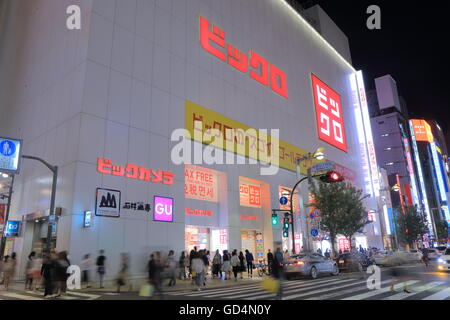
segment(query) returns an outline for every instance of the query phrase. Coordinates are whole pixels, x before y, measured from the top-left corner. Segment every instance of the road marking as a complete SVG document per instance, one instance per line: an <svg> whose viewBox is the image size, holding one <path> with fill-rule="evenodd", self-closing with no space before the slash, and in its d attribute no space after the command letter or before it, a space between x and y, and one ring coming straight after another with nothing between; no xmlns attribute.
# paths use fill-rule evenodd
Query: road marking
<svg viewBox="0 0 450 320"><path fill-rule="evenodd" d="M191 291L187 292L188 295L192 296L199 295L207 293L214 293L227 292L240 291L244 289L256 289L261 286L259 285L261 284L256 284L258 285L254 285L242 287L237 287L239 288L234 287L230 288L228 287L220 289L215 289L213 288L209 289L205 289L205 291L195 292ZM175 295L184 295L185 293L178 293L176 294L172 294ZM196 288L191 289L194 290L196 290Z"/></svg>
<svg viewBox="0 0 450 320"><path fill-rule="evenodd" d="M327 283L331 281L336 281L334 280L335 279L331 280L323 279L325 280L303 281L299 281L287 283L285 282L283 283L283 287L284 289L288 288L297 287L307 287L319 284ZM235 296L232 298L248 297L255 294L263 295L261 294L267 295L267 292L262 289L261 284L256 288L261 290L257 291L250 291L246 288L242 288L238 291L242 292L246 292L247 293L241 295ZM237 292L231 293L227 293L223 292L225 293L220 293L206 296L209 297L213 297L228 296L236 293ZM294 290L292 289L287 289L290 290Z"/></svg>
<svg viewBox="0 0 450 320"><path fill-rule="evenodd" d="M303 291L306 290L310 290L312 285L308 285L310 286L301 286L303 287L287 290L283 290L283 294ZM245 300L253 300L269 298L273 298L274 294L272 293L273 294L269 294L254 296L250 298L244 299ZM355 280L353 279L346 279L348 280L344 280L334 281L334 284L338 285L346 282L353 281ZM315 288L319 288L326 287L330 285L329 283L326 283L315 286ZM329 288L325 290L329 290Z"/></svg>
<svg viewBox="0 0 450 320"><path fill-rule="evenodd" d="M384 288L379 290L375 290L365 293L348 297L341 300L360 300L375 296L376 295L382 294L389 291L390 290L390 286ZM400 288L402 288L403 284L402 283L394 285L394 290ZM418 281L414 280L412 281L408 281L407 284L410 285L411 285L420 281L416 280Z"/></svg>
<svg viewBox="0 0 450 320"><path fill-rule="evenodd" d="M432 282L425 285L414 288L411 292L412 293L408 293L402 292L385 298L382 300L401 300L418 294L424 291L430 290L431 289L444 283L445 282L440 281L438 282Z"/></svg>
<svg viewBox="0 0 450 320"><path fill-rule="evenodd" d="M355 291L359 291L363 290L368 289L367 286L364 286L359 289L355 288L344 290L346 291L341 291L337 293L335 293L327 294L316 297L308 298L304 300L324 300L340 296L350 293L354 293ZM382 282L381 281L381 285L388 283L391 280L386 280Z"/></svg>
<svg viewBox="0 0 450 320"><path fill-rule="evenodd" d="M450 288L446 288L446 289L440 291L434 294L423 299L421 300L443 300L449 297L450 295Z"/></svg>
<svg viewBox="0 0 450 320"><path fill-rule="evenodd" d="M28 296L16 293L8 292L2 292L1 295L8 297L10 297L25 300L43 300L43 298L39 298L31 296Z"/></svg>
<svg viewBox="0 0 450 320"><path fill-rule="evenodd" d="M342 286L339 285L339 286L328 287L323 289L317 290L312 291L298 294L292 295L285 297L282 298L282 300L289 300L294 299L299 297L311 295L319 293L326 292L331 290L335 290L344 288L357 285L364 283L366 283L366 280L365 280L363 281L362 281L354 283L346 284Z"/></svg>
<svg viewBox="0 0 450 320"><path fill-rule="evenodd" d="M84 293L71 291L67 291L68 294L77 296L86 297L87 297L91 299L96 299L100 297L101 297L101 295L97 295Z"/></svg>

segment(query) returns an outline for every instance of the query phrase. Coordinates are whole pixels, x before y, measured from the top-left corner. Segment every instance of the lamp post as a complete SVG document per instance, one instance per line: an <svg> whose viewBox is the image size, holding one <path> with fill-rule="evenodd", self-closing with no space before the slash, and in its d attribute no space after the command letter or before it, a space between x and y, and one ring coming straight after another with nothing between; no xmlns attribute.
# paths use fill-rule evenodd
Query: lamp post
<svg viewBox="0 0 450 320"><path fill-rule="evenodd" d="M15 175L13 173L12 177L11 184L9 187L9 191L7 196L4 196L8 199L6 212L4 220L6 224L7 220L8 222L9 217L11 202L11 201L13 190L14 179ZM4 230L2 235L0 249L0 258L3 259L4 252L5 248L6 240L5 231L7 230Z"/></svg>
<svg viewBox="0 0 450 320"><path fill-rule="evenodd" d="M50 206L49 218L47 234L46 245L46 252L50 252L51 247L52 227L53 223L51 222L53 217L54 219L55 217L55 204L56 190L58 170L58 167L50 164L44 160L40 158L33 156L31 156L23 155L22 158L34 160L38 161L42 163L53 173L52 188Z"/></svg>
<svg viewBox="0 0 450 320"><path fill-rule="evenodd" d="M312 183L311 166L310 164L307 169L307 176L299 180L292 189L290 196L290 212L291 218L292 236L293 252L295 252L295 238L294 225L293 202L293 195L295 192L295 190L300 183L306 179L308 179L308 183ZM301 175L300 164L303 161L307 161L311 162L313 159L322 160L324 159L324 148L319 148L313 153L308 153L299 158L296 159L297 169L297 174ZM309 251L309 235L306 231L307 242L306 240L306 247Z"/></svg>

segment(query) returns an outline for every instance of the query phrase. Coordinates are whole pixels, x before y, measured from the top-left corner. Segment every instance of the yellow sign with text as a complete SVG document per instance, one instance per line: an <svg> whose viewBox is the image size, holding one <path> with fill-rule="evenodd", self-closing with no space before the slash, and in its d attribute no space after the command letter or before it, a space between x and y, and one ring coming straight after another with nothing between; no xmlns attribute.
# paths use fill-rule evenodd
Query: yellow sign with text
<svg viewBox="0 0 450 320"><path fill-rule="evenodd" d="M309 152L307 150L297 147L275 137L273 131L269 129L256 129L234 120L189 101L185 101L185 127L188 131L192 140L213 146L255 160L273 164L278 163L279 167L296 172L296 159L301 157ZM306 175L306 168L315 163L319 163L324 161L313 160L312 163L301 162L301 173ZM278 145L278 162L273 161L277 154L273 147Z"/></svg>

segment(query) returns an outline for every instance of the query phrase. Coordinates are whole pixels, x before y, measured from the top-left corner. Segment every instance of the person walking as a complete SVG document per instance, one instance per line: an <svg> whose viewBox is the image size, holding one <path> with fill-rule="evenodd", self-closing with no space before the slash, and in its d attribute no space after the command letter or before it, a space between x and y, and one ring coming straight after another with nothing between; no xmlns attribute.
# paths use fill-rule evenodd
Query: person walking
<svg viewBox="0 0 450 320"><path fill-rule="evenodd" d="M222 271L223 271L225 275L224 280L227 280L231 278L231 264L230 260L231 258L227 250L224 250L223 253L223 260Z"/></svg>
<svg viewBox="0 0 450 320"><path fill-rule="evenodd" d="M122 252L121 257L121 261L117 278L116 280L117 284L117 293L120 293L121 287L126 285L126 281L128 276L129 264L129 258L128 254ZM130 285L129 291L133 290L132 289L131 282Z"/></svg>
<svg viewBox="0 0 450 320"><path fill-rule="evenodd" d="M233 250L232 255L230 262L232 267L233 272L235 281L237 281L237 276L239 272L240 262L238 257L237 252L236 250Z"/></svg>
<svg viewBox="0 0 450 320"><path fill-rule="evenodd" d="M272 266L274 258L274 256L270 249L268 249L267 257L268 265L269 274L272 274Z"/></svg>
<svg viewBox="0 0 450 320"><path fill-rule="evenodd" d="M207 275L209 274L210 261L209 256L209 250L208 252L205 248L203 251L202 249L202 258L204 265L204 271L203 282L203 286L206 286Z"/></svg>
<svg viewBox="0 0 450 320"><path fill-rule="evenodd" d="M82 272L82 284L86 284L86 288L90 288L91 287L90 282L90 274L92 267L92 261L90 257L90 254L86 254L81 262L80 267L80 268Z"/></svg>
<svg viewBox="0 0 450 320"><path fill-rule="evenodd" d="M16 254L12 252L11 258L9 255L5 256L4 261L3 267L4 281L4 286L6 291L10 290L9 289L9 286L15 273L16 267L16 258L15 260Z"/></svg>
<svg viewBox="0 0 450 320"><path fill-rule="evenodd" d="M221 269L222 265L222 256L220 255L220 251L217 249L212 262L213 267L212 270L213 277L215 276L219 276L219 278L222 278L222 273Z"/></svg>
<svg viewBox="0 0 450 320"><path fill-rule="evenodd" d="M424 247L423 249L422 247L422 260L424 263L427 268L429 265L429 261L430 261L428 253L428 249Z"/></svg>
<svg viewBox="0 0 450 320"><path fill-rule="evenodd" d="M31 269L32 284L30 290L37 293L37 289L39 285L41 279L41 275L42 259L41 254L39 254L32 260Z"/></svg>
<svg viewBox="0 0 450 320"><path fill-rule="evenodd" d="M65 289L67 278L67 270L70 265L64 252L60 252L59 254L58 252L58 258L56 259L54 268L55 280L57 290L56 297L60 297L61 295L65 293Z"/></svg>
<svg viewBox="0 0 450 320"><path fill-rule="evenodd" d="M168 287L177 285L176 284L176 263L175 259L174 252L173 250L170 250L166 260L165 265L167 271L167 275L169 279Z"/></svg>
<svg viewBox="0 0 450 320"><path fill-rule="evenodd" d="M273 262L272 267L273 273L273 277L279 281L278 289L276 298L279 300L283 299L282 298L282 283L284 276L283 264L284 257L280 247L278 247L275 253Z"/></svg>
<svg viewBox="0 0 450 320"><path fill-rule="evenodd" d="M245 272L246 268L245 256L244 255L242 251L241 250L238 257L239 259L239 268L240 278L243 279L243 272Z"/></svg>
<svg viewBox="0 0 450 320"><path fill-rule="evenodd" d="M161 274L162 270L162 267L160 259L160 252L156 252L156 253L150 255L150 259L148 264L147 267L149 275L149 283L154 286L155 291L159 296L162 300L164 297L161 284L162 282Z"/></svg>
<svg viewBox="0 0 450 320"><path fill-rule="evenodd" d="M186 280L186 260L185 251L182 251L181 255L178 262L179 272L179 279L182 280Z"/></svg>
<svg viewBox="0 0 450 320"><path fill-rule="evenodd" d="M198 292L199 291L201 291L201 287L204 282L203 277L204 277L205 265L203 260L202 253L198 252L199 253L194 253L194 256L192 260L192 266L191 264L192 271L195 274L195 278Z"/></svg>
<svg viewBox="0 0 450 320"><path fill-rule="evenodd" d="M53 262L49 253L45 253L44 256L42 265L41 270L41 276L43 277L44 283L44 298L47 298L53 295L53 284L54 266L54 262Z"/></svg>
<svg viewBox="0 0 450 320"><path fill-rule="evenodd" d="M104 254L104 250L100 250L99 252L99 256L97 257L96 264L97 268L97 272L99 276L100 282L100 288L104 288L103 285L103 279L106 272L105 263L106 265L106 257Z"/></svg>
<svg viewBox="0 0 450 320"><path fill-rule="evenodd" d="M33 261L35 258L36 253L33 250L29 255L27 261L25 271L26 280L25 281L25 291L30 291L32 290L33 278L33 271L32 267L33 265Z"/></svg>
<svg viewBox="0 0 450 320"><path fill-rule="evenodd" d="M253 269L253 265L254 259L253 255L249 250L245 250L246 254L245 256L247 264L247 269L248 277L252 278Z"/></svg>
<svg viewBox="0 0 450 320"><path fill-rule="evenodd" d="M193 248L190 252L189 257L189 278L193 279L192 280L192 283L193 285L195 280L193 275L192 274L192 261L196 255L197 253L196 246L195 248L194 246L195 250Z"/></svg>

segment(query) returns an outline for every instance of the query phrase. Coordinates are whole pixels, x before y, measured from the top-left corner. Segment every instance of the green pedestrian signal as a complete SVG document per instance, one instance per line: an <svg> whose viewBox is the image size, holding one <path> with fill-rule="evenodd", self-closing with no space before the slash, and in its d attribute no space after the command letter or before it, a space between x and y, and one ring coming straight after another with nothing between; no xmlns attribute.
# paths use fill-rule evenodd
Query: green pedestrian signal
<svg viewBox="0 0 450 320"><path fill-rule="evenodd" d="M283 237L288 238L289 237L287 229L286 231L283 231Z"/></svg>

